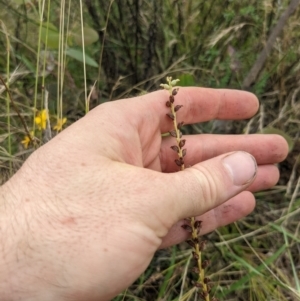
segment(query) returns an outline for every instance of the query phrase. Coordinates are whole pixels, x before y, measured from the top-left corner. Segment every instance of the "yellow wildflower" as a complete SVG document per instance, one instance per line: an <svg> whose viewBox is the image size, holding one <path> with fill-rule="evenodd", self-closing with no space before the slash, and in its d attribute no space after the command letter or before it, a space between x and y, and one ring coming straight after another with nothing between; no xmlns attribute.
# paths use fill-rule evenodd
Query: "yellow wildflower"
<svg viewBox="0 0 300 301"><path fill-rule="evenodd" d="M39 130L45 130L46 128L48 116L47 110L44 109L44 110L38 112L34 120L36 125L37 125Z"/></svg>
<svg viewBox="0 0 300 301"><path fill-rule="evenodd" d="M33 142L33 131L30 131L30 138L29 135L24 136L24 138L21 142L26 150L31 142L32 140Z"/></svg>
<svg viewBox="0 0 300 301"><path fill-rule="evenodd" d="M64 124L66 123L67 119L66 117L62 118L58 118L57 120L57 124L53 127L53 130L60 131L62 130Z"/></svg>

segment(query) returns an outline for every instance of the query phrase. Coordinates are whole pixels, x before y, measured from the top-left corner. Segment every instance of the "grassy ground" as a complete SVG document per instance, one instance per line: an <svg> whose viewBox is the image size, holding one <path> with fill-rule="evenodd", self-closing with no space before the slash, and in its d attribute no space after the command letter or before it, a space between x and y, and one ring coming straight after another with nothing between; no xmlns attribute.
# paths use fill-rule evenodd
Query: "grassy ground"
<svg viewBox="0 0 300 301"><path fill-rule="evenodd" d="M267 0L263 1L195 0L140 1L136 0L77 0L0 0L0 38L0 112L0 155L1 183L8 179L31 152L97 105L104 102L157 89L167 74L181 79L182 86L194 85L220 88L224 87L250 90L258 96L261 102L260 112L252 119L244 122L230 122L217 121L186 127L185 133L240 133L277 132L287 138L291 149L288 159L279 165L281 176L279 183L274 189L257 194L257 208L253 214L241 221L207 235L208 245L204 255L212 261L208 272L215 284L215 295L221 300L300 300L300 196L299 192L300 178L299 152L300 80L300 44L299 25L300 9L291 10L282 17L289 5L300 1L283 1ZM183 244L158 252L149 268L132 287L115 300L195 300L192 278L188 267L191 256L187 245ZM271 49L266 60L261 62L258 72L254 74L252 69L261 59L260 53L266 46Z"/></svg>

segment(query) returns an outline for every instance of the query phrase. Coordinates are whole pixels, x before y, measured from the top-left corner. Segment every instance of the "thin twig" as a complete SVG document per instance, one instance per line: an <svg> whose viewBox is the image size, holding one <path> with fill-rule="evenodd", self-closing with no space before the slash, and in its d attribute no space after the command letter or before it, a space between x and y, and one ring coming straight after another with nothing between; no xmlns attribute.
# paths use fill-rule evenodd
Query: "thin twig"
<svg viewBox="0 0 300 301"><path fill-rule="evenodd" d="M30 141L30 143L33 143L35 141L32 138L27 126L24 119L21 114L17 106L14 101L10 91L7 85L1 76L0 75L0 80L5 88L5 89L7 92L11 103L16 113L21 121L21 122L28 137Z"/></svg>
<svg viewBox="0 0 300 301"><path fill-rule="evenodd" d="M244 89L248 89L257 78L265 63L269 54L275 43L278 36L279 36L283 29L289 18L295 11L299 5L300 4L300 0L291 0L291 1L288 7L282 14L276 25L272 31L264 48L260 53L251 69L245 78L242 84L242 88Z"/></svg>

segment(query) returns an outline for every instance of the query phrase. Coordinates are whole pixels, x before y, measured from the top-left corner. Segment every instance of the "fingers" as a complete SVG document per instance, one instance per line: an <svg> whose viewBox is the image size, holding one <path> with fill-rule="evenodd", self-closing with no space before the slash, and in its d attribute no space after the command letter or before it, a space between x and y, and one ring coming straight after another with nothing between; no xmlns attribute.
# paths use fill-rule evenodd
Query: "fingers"
<svg viewBox="0 0 300 301"><path fill-rule="evenodd" d="M201 235L204 235L214 230L219 227L227 225L240 219L252 212L255 206L255 199L253 195L249 192L243 192L229 200L223 204L217 207L198 217L197 216L197 220L202 220ZM167 235L163 240L160 248L165 248L178 243L182 242L188 239L189 235L181 226L185 221L179 221L172 227Z"/></svg>
<svg viewBox="0 0 300 301"><path fill-rule="evenodd" d="M182 121L186 124L189 124L206 121L214 119L244 119L252 117L258 111L258 101L255 95L248 92L236 90L200 88L194 87L181 87L175 98L175 103L184 106L178 113L178 121ZM167 91L161 90L140 97L129 99L133 104L130 109L136 112L143 112L140 116L140 121L143 122L153 123L155 119L158 115L161 132L166 132L172 129L173 125L169 118L165 114L169 112L165 104L169 96Z"/></svg>
<svg viewBox="0 0 300 301"><path fill-rule="evenodd" d="M252 212L255 206L255 199L252 193L244 191L223 204L209 211L202 215L197 217L197 219L202 221L201 235L204 235L214 230L219 227L227 225L236 221L246 216ZM262 166L258 168L258 172L255 181L246 189L252 192L270 188L275 185L279 177L279 171L275 166L270 165L266 166ZM162 241L161 248L165 248L175 244L177 244L188 239L189 235L181 226L185 221L179 221L172 227L167 235Z"/></svg>
<svg viewBox="0 0 300 301"><path fill-rule="evenodd" d="M268 189L274 186L278 181L280 176L279 171L277 167L273 165L262 165L258 167L256 177L252 184L247 188L248 191L255 192Z"/></svg>
<svg viewBox="0 0 300 301"><path fill-rule="evenodd" d="M280 162L285 159L288 152L288 146L285 139L278 135L263 135L259 134L247 135L216 135L204 134L200 135L189 135L185 137L186 141L185 147L187 150L187 154L185 157L185 165L190 166L222 154L238 150L248 152L254 156L258 164L272 164ZM164 139L163 138L160 155L162 170L164 172L173 172L179 169L174 162L177 157L177 153L171 150L170 146L174 145L174 137L168 137Z"/></svg>
<svg viewBox="0 0 300 301"><path fill-rule="evenodd" d="M169 208L174 208L177 221L187 217L201 215L228 200L247 188L254 181L257 171L257 166L254 158L246 152L236 152L228 154L222 155L195 165L181 172L169 174L164 174L170 178L168 182L172 184L166 192L168 203L164 204L169 207L165 209L167 215L169 212Z"/></svg>

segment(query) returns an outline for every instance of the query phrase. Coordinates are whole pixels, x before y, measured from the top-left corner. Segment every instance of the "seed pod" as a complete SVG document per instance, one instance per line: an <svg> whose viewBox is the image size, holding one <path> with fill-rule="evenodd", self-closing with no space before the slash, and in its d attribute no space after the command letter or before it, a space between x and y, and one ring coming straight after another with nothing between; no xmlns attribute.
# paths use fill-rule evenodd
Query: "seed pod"
<svg viewBox="0 0 300 301"><path fill-rule="evenodd" d="M169 98L170 103L172 103L173 104L175 100L174 96L172 95L170 95Z"/></svg>
<svg viewBox="0 0 300 301"><path fill-rule="evenodd" d="M195 247L195 243L191 240L187 240L186 242L192 247L194 248Z"/></svg>
<svg viewBox="0 0 300 301"><path fill-rule="evenodd" d="M175 95L178 93L179 88L175 88L174 90L173 88L172 94Z"/></svg>
<svg viewBox="0 0 300 301"><path fill-rule="evenodd" d="M205 249L207 242L208 241L205 240L201 241L199 247L200 251L203 251Z"/></svg>
<svg viewBox="0 0 300 301"><path fill-rule="evenodd" d="M178 130L179 134L179 138L183 137L182 136L182 132Z"/></svg>
<svg viewBox="0 0 300 301"><path fill-rule="evenodd" d="M182 105L176 105L174 109L176 113L178 110L179 112L179 108L180 109L184 106Z"/></svg>
<svg viewBox="0 0 300 301"><path fill-rule="evenodd" d="M194 222L194 226L196 229L200 229L201 227L202 221L198 220Z"/></svg>
<svg viewBox="0 0 300 301"><path fill-rule="evenodd" d="M193 250L192 254L194 259L197 260L199 259L199 255L195 252Z"/></svg>
<svg viewBox="0 0 300 301"><path fill-rule="evenodd" d="M204 291L200 291L202 292L198 292L198 295L204 300L206 300L206 298L208 295L208 293Z"/></svg>
<svg viewBox="0 0 300 301"><path fill-rule="evenodd" d="M204 269L208 267L210 262L208 261L210 260L204 260L202 263L202 268Z"/></svg>
<svg viewBox="0 0 300 301"><path fill-rule="evenodd" d="M172 113L168 113L166 114L170 119L174 120L175 118L173 114Z"/></svg>
<svg viewBox="0 0 300 301"><path fill-rule="evenodd" d="M198 288L202 288L203 287L202 283L198 282L196 282L195 281L194 286Z"/></svg>
<svg viewBox="0 0 300 301"><path fill-rule="evenodd" d="M205 277L203 281L206 285L207 284L212 281L209 279L211 278Z"/></svg>
<svg viewBox="0 0 300 301"><path fill-rule="evenodd" d="M192 268L192 272L193 272L197 274L201 273L200 272L199 268L195 267Z"/></svg>
<svg viewBox="0 0 300 301"><path fill-rule="evenodd" d="M173 150L178 153L179 151L179 150L178 146L174 145L174 146L169 147Z"/></svg>
<svg viewBox="0 0 300 301"><path fill-rule="evenodd" d="M181 226L183 229L190 233L192 232L192 227L186 224L185 224Z"/></svg>
<svg viewBox="0 0 300 301"><path fill-rule="evenodd" d="M179 142L179 146L180 148L184 147L186 140L184 139Z"/></svg>
<svg viewBox="0 0 300 301"><path fill-rule="evenodd" d="M177 166L181 167L184 163L182 160L179 160L183 158L181 158L179 159L175 159L175 162Z"/></svg>
<svg viewBox="0 0 300 301"><path fill-rule="evenodd" d="M169 101L167 101L166 104L167 107L171 107L171 102Z"/></svg>
<svg viewBox="0 0 300 301"><path fill-rule="evenodd" d="M180 129L184 124L184 122L179 122L177 125L178 129Z"/></svg>
<svg viewBox="0 0 300 301"><path fill-rule="evenodd" d="M199 239L200 238L196 237L194 238L193 239L194 243L197 244L199 243Z"/></svg>
<svg viewBox="0 0 300 301"><path fill-rule="evenodd" d="M186 154L187 150L185 149L182 150L182 155L183 157L187 155Z"/></svg>
<svg viewBox="0 0 300 301"><path fill-rule="evenodd" d="M171 136L176 138L177 136L176 130L171 130L173 131L169 131L169 133Z"/></svg>

